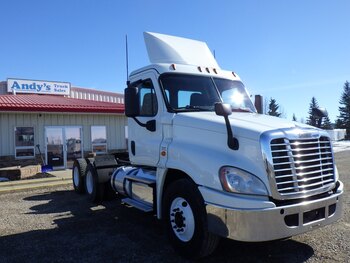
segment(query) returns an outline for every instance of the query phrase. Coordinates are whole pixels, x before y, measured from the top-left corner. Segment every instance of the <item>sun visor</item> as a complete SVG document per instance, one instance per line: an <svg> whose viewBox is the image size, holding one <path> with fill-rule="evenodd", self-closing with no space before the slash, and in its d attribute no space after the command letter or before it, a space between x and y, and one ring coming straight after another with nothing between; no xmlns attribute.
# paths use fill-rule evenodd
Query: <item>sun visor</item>
<svg viewBox="0 0 350 263"><path fill-rule="evenodd" d="M216 68L220 68L210 50L205 42L198 41L190 39L155 33L148 32L144 32L144 37L149 59L152 64L161 63L170 63L192 65Z"/></svg>

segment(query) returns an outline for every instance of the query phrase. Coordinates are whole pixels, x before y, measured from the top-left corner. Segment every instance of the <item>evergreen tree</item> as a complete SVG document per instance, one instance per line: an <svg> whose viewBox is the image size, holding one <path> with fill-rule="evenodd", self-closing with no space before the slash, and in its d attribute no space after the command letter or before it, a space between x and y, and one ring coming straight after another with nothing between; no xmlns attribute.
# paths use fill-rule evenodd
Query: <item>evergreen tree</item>
<svg viewBox="0 0 350 263"><path fill-rule="evenodd" d="M337 129L338 128L346 129L346 134L345 139L350 139L350 84L347 80L344 85L344 89L339 102L340 103L339 110L340 116L339 114L338 119L336 122Z"/></svg>
<svg viewBox="0 0 350 263"><path fill-rule="evenodd" d="M297 119L294 113L293 114L293 119L291 120L296 121L297 121Z"/></svg>
<svg viewBox="0 0 350 263"><path fill-rule="evenodd" d="M308 110L309 117L307 118L307 122L306 122L307 124L312 126L317 127L318 122L317 124L318 119L317 119L315 115L314 117L313 109L315 108L319 108L318 102L317 101L315 97L312 97L309 107L309 112Z"/></svg>
<svg viewBox="0 0 350 263"><path fill-rule="evenodd" d="M344 125L343 124L341 120L339 119L338 118L335 122L335 128L340 129L342 129Z"/></svg>
<svg viewBox="0 0 350 263"><path fill-rule="evenodd" d="M269 107L269 111L268 109L267 115L269 115L279 117L281 116L281 113L277 110L279 110L279 106L276 102L276 100L272 98L270 98Z"/></svg>
<svg viewBox="0 0 350 263"><path fill-rule="evenodd" d="M322 129L328 130L332 130L333 128L333 126L329 118L328 113L327 114L325 118L324 116L323 122L321 126Z"/></svg>

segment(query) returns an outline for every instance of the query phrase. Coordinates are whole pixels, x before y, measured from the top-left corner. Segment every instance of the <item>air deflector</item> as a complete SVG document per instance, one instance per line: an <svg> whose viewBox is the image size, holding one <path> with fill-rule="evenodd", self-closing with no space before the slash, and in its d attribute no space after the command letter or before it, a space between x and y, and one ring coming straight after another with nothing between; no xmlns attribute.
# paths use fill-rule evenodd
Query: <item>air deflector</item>
<svg viewBox="0 0 350 263"><path fill-rule="evenodd" d="M205 42L173 36L155 33L148 32L144 32L144 38L150 62L155 64L158 63L181 64L201 66L210 67L218 69L219 67L213 55Z"/></svg>

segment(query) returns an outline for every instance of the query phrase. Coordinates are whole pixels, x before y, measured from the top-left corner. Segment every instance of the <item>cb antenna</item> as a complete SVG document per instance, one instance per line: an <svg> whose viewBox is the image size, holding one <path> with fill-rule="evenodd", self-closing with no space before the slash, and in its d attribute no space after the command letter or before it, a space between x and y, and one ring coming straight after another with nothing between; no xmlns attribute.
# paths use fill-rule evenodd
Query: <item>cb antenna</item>
<svg viewBox="0 0 350 263"><path fill-rule="evenodd" d="M129 61L128 54L128 42L127 33L125 36L125 41L126 47L125 45L126 51L126 74L127 72L126 81L128 85L129 68L129 64L128 59Z"/></svg>

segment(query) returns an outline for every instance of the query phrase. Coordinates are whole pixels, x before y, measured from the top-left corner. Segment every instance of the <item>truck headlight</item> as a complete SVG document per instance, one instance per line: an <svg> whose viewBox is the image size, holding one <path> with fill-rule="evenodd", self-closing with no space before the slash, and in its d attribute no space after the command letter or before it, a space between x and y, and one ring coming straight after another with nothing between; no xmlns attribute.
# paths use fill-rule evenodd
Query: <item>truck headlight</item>
<svg viewBox="0 0 350 263"><path fill-rule="evenodd" d="M245 194L264 195L268 195L266 187L262 181L258 178L252 174L240 169L233 167L225 166L220 169L219 174L220 179L222 186L226 191L236 193Z"/></svg>

